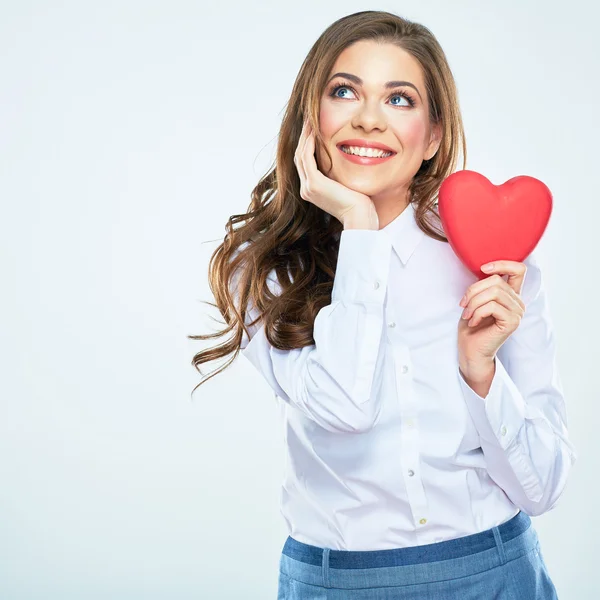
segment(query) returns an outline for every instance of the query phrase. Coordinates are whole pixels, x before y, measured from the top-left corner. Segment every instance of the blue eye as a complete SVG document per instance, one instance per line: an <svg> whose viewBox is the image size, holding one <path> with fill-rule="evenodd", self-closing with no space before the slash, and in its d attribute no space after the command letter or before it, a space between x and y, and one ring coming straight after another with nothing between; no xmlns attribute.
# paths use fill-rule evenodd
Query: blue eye
<svg viewBox="0 0 600 600"><path fill-rule="evenodd" d="M408 96L406 96L402 94L395 93L392 97L402 97L406 99L408 101L409 101L407 97ZM409 103L410 105L410 102Z"/></svg>
<svg viewBox="0 0 600 600"><path fill-rule="evenodd" d="M416 103L414 99L410 94L403 90L396 90L391 94L389 98L397 96L405 98L408 102L408 106L414 107ZM336 94L340 89L346 89L350 90L354 92L354 89L349 84L341 83L335 86L334 86L329 95L333 97L344 99ZM400 104L396 103L392 103L393 106L406 107L407 105Z"/></svg>
<svg viewBox="0 0 600 600"><path fill-rule="evenodd" d="M348 89L347 86L343 86L339 85L341 86L336 86L333 91L332 95L336 95L338 90L343 89Z"/></svg>

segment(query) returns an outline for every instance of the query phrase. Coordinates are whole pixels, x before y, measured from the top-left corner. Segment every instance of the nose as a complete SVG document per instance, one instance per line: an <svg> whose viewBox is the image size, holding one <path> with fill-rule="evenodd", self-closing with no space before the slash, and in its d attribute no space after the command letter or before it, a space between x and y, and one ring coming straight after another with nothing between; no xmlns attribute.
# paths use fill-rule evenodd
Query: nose
<svg viewBox="0 0 600 600"><path fill-rule="evenodd" d="M385 130L386 126L385 116L377 101L371 102L367 101L358 109L352 120L352 125L357 128L361 128L366 131L370 131L374 129Z"/></svg>

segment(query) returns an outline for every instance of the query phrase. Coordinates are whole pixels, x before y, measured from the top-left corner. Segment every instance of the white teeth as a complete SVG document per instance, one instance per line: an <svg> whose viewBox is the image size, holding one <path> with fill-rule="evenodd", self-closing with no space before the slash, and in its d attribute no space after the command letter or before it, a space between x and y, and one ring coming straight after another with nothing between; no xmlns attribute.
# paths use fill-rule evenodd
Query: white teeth
<svg viewBox="0 0 600 600"><path fill-rule="evenodd" d="M386 152L378 149L361 147L341 146L341 150L346 153L356 155L368 157L385 157L390 156L393 152Z"/></svg>

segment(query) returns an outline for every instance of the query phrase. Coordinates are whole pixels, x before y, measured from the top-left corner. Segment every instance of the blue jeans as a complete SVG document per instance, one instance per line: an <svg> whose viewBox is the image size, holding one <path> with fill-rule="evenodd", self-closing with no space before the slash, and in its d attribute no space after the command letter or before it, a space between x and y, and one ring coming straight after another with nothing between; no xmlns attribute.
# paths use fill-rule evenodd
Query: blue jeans
<svg viewBox="0 0 600 600"><path fill-rule="evenodd" d="M286 539L280 559L278 600L343 600L487 600L546 600L558 598L542 555L538 537L529 516L521 511L507 522L476 534L435 543L411 547L370 551L347 551L322 548L302 543L290 537Z"/></svg>

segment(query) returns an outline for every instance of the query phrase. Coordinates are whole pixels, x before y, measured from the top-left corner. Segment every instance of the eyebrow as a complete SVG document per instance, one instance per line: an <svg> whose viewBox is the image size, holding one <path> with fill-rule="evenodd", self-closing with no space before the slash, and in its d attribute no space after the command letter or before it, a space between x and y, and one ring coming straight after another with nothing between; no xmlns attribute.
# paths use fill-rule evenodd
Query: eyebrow
<svg viewBox="0 0 600 600"><path fill-rule="evenodd" d="M413 88L417 93L422 101L421 95L417 87L413 83L406 81L395 81L389 81L384 84L384 88L388 89L403 86L408 86ZM343 77L348 79L360 86L364 85L363 84L363 80L359 77L355 75L349 73L343 72L338 72L329 79L327 83L328 83L337 77Z"/></svg>

